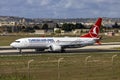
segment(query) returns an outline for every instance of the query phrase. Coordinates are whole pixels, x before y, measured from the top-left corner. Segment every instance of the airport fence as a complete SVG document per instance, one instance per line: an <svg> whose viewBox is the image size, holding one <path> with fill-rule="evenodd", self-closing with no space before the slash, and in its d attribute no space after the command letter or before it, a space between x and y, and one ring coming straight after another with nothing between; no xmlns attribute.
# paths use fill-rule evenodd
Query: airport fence
<svg viewBox="0 0 120 80"><path fill-rule="evenodd" d="M0 56L0 80L120 80L120 58L119 54L99 54L85 55L75 54L77 55L71 54L50 54L45 54L47 55L31 56L22 55L20 56Z"/></svg>

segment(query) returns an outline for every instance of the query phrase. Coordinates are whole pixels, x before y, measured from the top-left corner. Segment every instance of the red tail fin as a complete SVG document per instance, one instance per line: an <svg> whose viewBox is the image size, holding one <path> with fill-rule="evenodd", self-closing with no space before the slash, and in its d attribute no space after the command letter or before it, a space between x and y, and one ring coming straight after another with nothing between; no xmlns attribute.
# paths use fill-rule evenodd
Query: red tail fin
<svg viewBox="0 0 120 80"><path fill-rule="evenodd" d="M100 33L100 28L102 20L102 18L98 18L98 19L91 29L90 29L89 33L86 34L80 37L89 37L90 38L94 37L98 37L99 31Z"/></svg>

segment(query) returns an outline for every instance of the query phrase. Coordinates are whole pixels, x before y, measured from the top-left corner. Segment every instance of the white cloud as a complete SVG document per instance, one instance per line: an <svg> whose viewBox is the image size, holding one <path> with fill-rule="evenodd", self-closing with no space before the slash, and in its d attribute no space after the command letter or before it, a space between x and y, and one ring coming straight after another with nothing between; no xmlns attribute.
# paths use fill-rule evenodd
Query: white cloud
<svg viewBox="0 0 120 80"><path fill-rule="evenodd" d="M43 6L50 4L51 0L41 0L40 5Z"/></svg>
<svg viewBox="0 0 120 80"><path fill-rule="evenodd" d="M33 4L33 0L27 0L28 5L29 4Z"/></svg>
<svg viewBox="0 0 120 80"><path fill-rule="evenodd" d="M65 15L66 13L66 16L70 16L72 14L76 14L74 15L78 14L79 16L84 15L87 17L87 16L90 17L90 15L93 16L101 16L108 17L106 16L110 17L119 16L118 13L120 13L120 10L118 10L120 6L120 1L116 0L108 0L110 1L102 0L90 0L92 1L84 0L61 0L57 3L59 4L54 5L54 10L52 11L55 11L55 15L63 15L61 14Z"/></svg>
<svg viewBox="0 0 120 80"><path fill-rule="evenodd" d="M21 16L28 15L29 17L28 12L33 16L49 17L72 17L70 16L75 17L80 17L87 16L85 17L96 16L101 16L108 17L112 16L110 17L119 16L120 18L119 12L120 14L119 6L120 8L120 0L108 0L110 1L104 0L89 0L91 1L87 0L13 0L10 4L9 0L1 0L0 5L0 15L5 14L9 15L9 13L12 14L20 15ZM20 13L17 12L19 11Z"/></svg>
<svg viewBox="0 0 120 80"><path fill-rule="evenodd" d="M50 4L52 0L27 0L27 3L31 5L35 5L44 6L48 6L48 4Z"/></svg>
<svg viewBox="0 0 120 80"><path fill-rule="evenodd" d="M83 2L82 4L80 0L61 0L55 5L53 6L55 7L59 7L64 9L65 8L80 8L84 6Z"/></svg>

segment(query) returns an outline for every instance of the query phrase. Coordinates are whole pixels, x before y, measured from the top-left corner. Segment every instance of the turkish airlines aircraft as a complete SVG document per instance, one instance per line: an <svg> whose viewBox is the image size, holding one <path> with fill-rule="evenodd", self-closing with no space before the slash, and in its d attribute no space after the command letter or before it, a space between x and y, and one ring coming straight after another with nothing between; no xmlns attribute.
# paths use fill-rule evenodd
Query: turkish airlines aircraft
<svg viewBox="0 0 120 80"><path fill-rule="evenodd" d="M44 51L45 49L49 49L51 51L64 52L66 48L77 48L86 46L96 44L94 43L98 43L99 45L99 40L100 40L99 36L100 28L102 20L102 18L99 18L90 30L89 33L86 34L80 37L36 37L24 38L18 39L11 43L10 46L13 46L11 47L16 48L20 50L20 54L21 52L21 50L24 49L36 49L36 51Z"/></svg>

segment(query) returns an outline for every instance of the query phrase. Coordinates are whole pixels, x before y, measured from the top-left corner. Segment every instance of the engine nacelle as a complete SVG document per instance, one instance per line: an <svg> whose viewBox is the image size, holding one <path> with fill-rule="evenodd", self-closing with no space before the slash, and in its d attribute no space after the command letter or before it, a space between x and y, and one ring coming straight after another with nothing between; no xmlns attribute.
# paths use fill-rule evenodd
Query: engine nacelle
<svg viewBox="0 0 120 80"><path fill-rule="evenodd" d="M51 45L50 48L51 51L61 51L62 50L61 46L57 45Z"/></svg>

